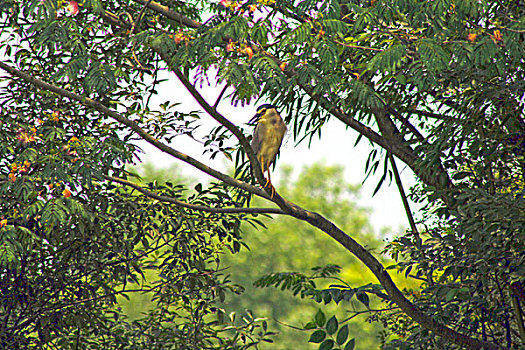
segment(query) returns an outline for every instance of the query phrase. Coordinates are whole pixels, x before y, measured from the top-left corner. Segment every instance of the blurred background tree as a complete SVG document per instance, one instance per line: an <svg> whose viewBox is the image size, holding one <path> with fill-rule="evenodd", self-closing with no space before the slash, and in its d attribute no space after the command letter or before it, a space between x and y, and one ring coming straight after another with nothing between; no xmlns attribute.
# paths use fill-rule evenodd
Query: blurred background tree
<svg viewBox="0 0 525 350"><path fill-rule="evenodd" d="M305 344L304 348L318 348L315 344L306 345L311 334L301 328L313 317L320 305L310 298L300 299L289 291L284 291L279 288L257 288L252 284L264 275L277 272L310 272L313 267L334 264L341 266L341 272L337 276L351 285L358 286L374 282L374 277L360 262L347 254L345 250L337 245L328 237L319 236L310 225L296 222L293 218L284 216L273 219L261 219L266 227L265 231L245 225L243 242L248 245L249 250L241 250L238 254L224 256L222 260L223 266L228 266L226 273L231 274L232 281L246 287L243 294L226 299L226 306L240 313L246 309L253 310L255 314L266 315L272 320L273 329L280 331L274 345L261 345L264 349L290 349L299 344ZM379 241L369 222L369 210L358 206L356 202L359 196L359 186L349 184L345 182L342 167L316 163L295 172L290 166L285 167L277 186L282 189L282 195L299 204L317 211L322 211L329 218L339 223L341 228L352 235L364 245L378 253L384 243ZM369 349L378 348L379 344L378 332L382 328L377 324L366 323L366 314L353 319L350 325L352 337L359 335L358 349ZM356 302L351 302L343 306L348 309L362 310L363 306ZM324 287L338 282L334 279L323 281L319 284ZM337 308L334 304L325 311L335 313Z"/></svg>

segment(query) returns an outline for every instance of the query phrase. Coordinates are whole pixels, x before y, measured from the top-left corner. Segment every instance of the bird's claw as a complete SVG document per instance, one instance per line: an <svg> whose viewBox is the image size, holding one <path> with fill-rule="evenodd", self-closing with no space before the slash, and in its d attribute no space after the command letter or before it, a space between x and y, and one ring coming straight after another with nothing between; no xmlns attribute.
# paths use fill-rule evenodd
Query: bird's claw
<svg viewBox="0 0 525 350"><path fill-rule="evenodd" d="M270 180L268 178L264 186L263 187L265 188L269 186L271 189L271 198L273 198L276 192L274 187Z"/></svg>

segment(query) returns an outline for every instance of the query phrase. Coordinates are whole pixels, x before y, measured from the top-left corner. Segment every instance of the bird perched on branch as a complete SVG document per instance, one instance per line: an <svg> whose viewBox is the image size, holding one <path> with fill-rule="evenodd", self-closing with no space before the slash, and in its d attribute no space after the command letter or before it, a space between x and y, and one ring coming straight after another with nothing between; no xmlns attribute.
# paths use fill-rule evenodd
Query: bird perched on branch
<svg viewBox="0 0 525 350"><path fill-rule="evenodd" d="M276 109L276 107L270 104L265 104L258 107L256 114L250 121L250 123L257 123L253 135L251 146L260 163L262 172L267 172L268 178L265 187L269 184L272 188L272 195L273 193L273 185L271 184L270 171L270 165L274 162L287 129L282 118Z"/></svg>

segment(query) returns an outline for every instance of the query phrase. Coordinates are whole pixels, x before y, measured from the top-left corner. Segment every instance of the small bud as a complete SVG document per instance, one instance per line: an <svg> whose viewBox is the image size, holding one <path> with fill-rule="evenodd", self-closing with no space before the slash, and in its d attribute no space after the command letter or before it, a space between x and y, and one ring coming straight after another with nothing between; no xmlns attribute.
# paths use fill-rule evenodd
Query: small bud
<svg viewBox="0 0 525 350"><path fill-rule="evenodd" d="M74 15L77 15L79 11L78 3L76 1L72 0L71 0L68 5L67 8L70 13Z"/></svg>
<svg viewBox="0 0 525 350"><path fill-rule="evenodd" d="M495 30L494 33L494 37L493 37L495 42L498 42L503 41L503 37L500 31L499 30Z"/></svg>
<svg viewBox="0 0 525 350"><path fill-rule="evenodd" d="M249 59L251 59L252 58L254 53L253 54L253 50L252 48L248 46L245 50L244 52L247 54Z"/></svg>
<svg viewBox="0 0 525 350"><path fill-rule="evenodd" d="M471 33L469 33L467 37L467 40L471 42L474 42L476 40L477 34Z"/></svg>

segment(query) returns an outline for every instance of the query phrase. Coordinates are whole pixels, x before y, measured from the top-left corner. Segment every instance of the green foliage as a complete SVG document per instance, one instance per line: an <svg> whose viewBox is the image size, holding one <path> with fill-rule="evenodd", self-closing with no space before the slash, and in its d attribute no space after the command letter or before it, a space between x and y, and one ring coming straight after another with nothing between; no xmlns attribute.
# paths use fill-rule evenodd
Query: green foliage
<svg viewBox="0 0 525 350"><path fill-rule="evenodd" d="M30 78L8 77L1 84L0 161L0 342L8 348L133 348L135 343L148 347L249 348L268 338L267 323L249 315L242 323L227 321L217 304L238 288L220 273L221 250L240 251L241 222L270 225L246 215L218 214L179 208L144 196L112 182L111 177L131 178L127 168L138 160L137 133L138 127L160 142L172 143L179 134L201 141L205 156L223 155L237 161L234 173L240 180L251 182L243 149L230 146L231 133L221 125L203 138L196 131L202 125L197 113L182 113L175 100L155 109L149 102L161 86L160 72L175 68L198 83L222 82L231 87L233 103L242 105L258 99L273 103L283 111L294 139L300 142L319 134L329 118L336 118L389 151L372 150L367 167L370 175L381 170L380 186L393 171L386 154L400 158L418 177L419 183L412 191L412 198L423 205L421 232L408 232L394 239L385 251L398 260L394 268L421 283L405 293L419 309L460 334L510 348L523 347L524 263L524 172L525 10L519 1L436 0L308 1L178 2L158 2L89 0L79 4L78 13L64 1L0 1L3 64L29 74ZM360 283L363 287L315 287L309 275L300 273L272 275L268 283L320 301L347 295L368 306L370 293L384 300L390 312L373 315L390 330L384 334L383 348L454 348L449 339L418 325L388 300L379 286ZM183 183L145 183L148 191L212 208L242 207L251 201L251 193L219 183L194 186L195 192L186 191ZM349 233L353 232L346 216L352 208L337 191L332 193L340 208L329 205L327 187L309 188L319 177L309 175L302 184L308 196L296 193L294 199L325 215ZM138 291L152 292L159 307L135 323L128 323L118 309L115 296L125 294L129 283L139 283ZM313 339L320 348L354 347L355 341L337 337L346 323L339 316L323 321ZM297 248L319 233L304 223L302 240L289 243ZM127 127L101 112L103 105L129 120ZM36 88L34 78L53 84L53 93ZM160 271L151 282L145 278L147 268ZM281 271L308 271L309 265ZM313 257L326 256L326 251L308 252ZM199 25L200 15L209 14L210 19ZM339 262L324 261L319 267Z"/></svg>

